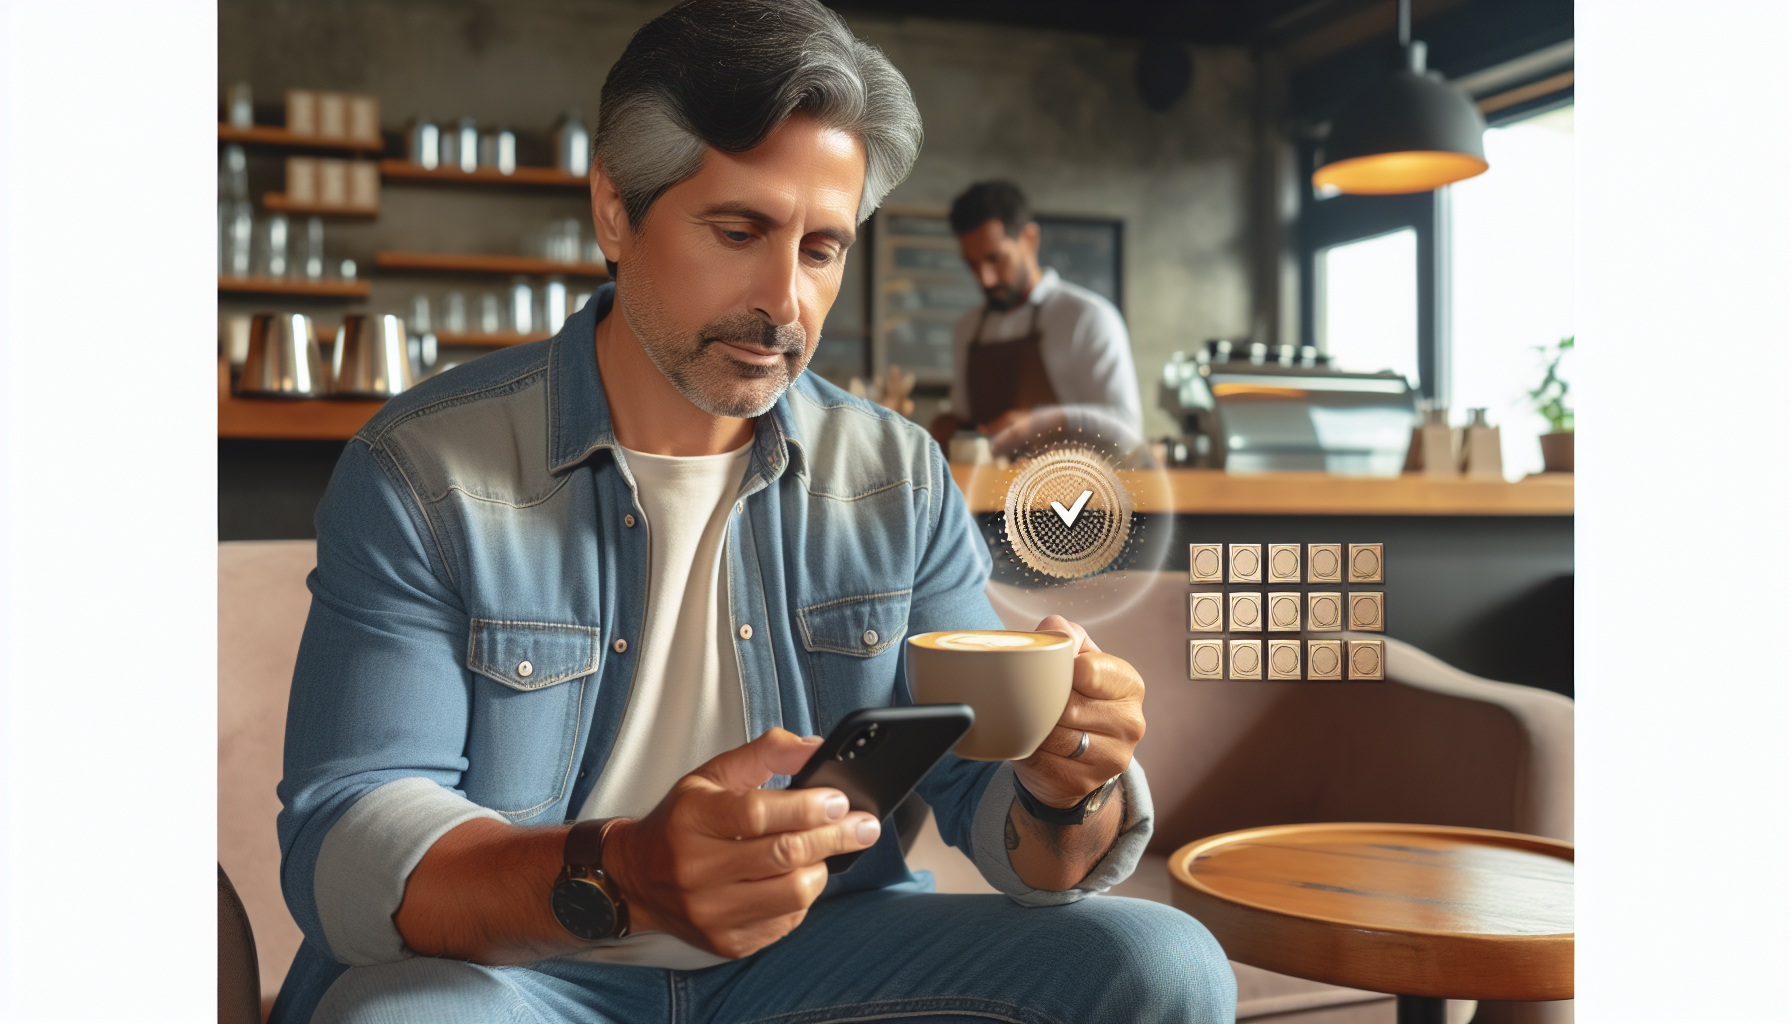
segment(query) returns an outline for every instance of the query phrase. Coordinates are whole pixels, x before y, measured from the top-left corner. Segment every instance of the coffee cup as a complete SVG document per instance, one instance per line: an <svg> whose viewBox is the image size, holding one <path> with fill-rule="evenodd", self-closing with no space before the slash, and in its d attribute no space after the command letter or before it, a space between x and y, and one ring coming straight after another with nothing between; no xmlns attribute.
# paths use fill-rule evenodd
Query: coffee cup
<svg viewBox="0 0 1792 1024"><path fill-rule="evenodd" d="M1018 760L1030 756L1048 736L1062 714L1070 696L1076 644L1068 634L1053 632L958 630L917 634L906 643L906 673L911 693L918 704L965 703L974 709L976 722L952 750L958 757L984 761Z"/></svg>

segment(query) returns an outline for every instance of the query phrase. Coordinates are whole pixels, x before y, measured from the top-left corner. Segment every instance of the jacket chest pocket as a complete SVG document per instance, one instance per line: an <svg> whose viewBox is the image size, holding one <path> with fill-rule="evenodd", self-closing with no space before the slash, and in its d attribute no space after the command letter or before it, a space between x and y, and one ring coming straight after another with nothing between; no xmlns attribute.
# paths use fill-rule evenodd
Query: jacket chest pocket
<svg viewBox="0 0 1792 1024"><path fill-rule="evenodd" d="M912 590L905 590L828 600L797 609L797 620L816 678L817 730L825 736L843 716L858 708L888 706L893 702L900 643L905 636Z"/></svg>
<svg viewBox="0 0 1792 1024"><path fill-rule="evenodd" d="M472 675L471 705L463 786L469 798L519 823L556 807L571 790L580 718L586 687L594 684L601 651L599 628L551 623L474 619L470 622L467 666Z"/></svg>

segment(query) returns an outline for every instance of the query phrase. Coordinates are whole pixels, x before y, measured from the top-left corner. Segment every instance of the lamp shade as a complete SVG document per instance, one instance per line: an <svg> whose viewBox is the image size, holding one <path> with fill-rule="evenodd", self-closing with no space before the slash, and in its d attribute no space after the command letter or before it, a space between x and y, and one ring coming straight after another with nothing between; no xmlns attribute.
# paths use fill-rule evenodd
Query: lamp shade
<svg viewBox="0 0 1792 1024"><path fill-rule="evenodd" d="M1469 99L1437 78L1403 69L1382 79L1351 100L1335 120L1324 149L1326 163L1313 173L1314 186L1330 186L1349 194L1397 194L1427 191L1482 173L1488 166L1481 141L1487 122Z"/></svg>

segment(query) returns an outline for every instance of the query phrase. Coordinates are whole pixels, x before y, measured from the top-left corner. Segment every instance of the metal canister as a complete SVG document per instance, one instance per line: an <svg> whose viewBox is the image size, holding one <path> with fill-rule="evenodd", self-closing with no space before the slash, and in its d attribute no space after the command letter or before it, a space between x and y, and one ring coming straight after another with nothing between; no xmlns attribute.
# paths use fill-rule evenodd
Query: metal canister
<svg viewBox="0 0 1792 1024"><path fill-rule="evenodd" d="M304 313L256 313L251 321L248 342L241 373L234 388L236 394L269 397L310 398L323 396L329 392L329 382L311 318Z"/></svg>
<svg viewBox="0 0 1792 1024"><path fill-rule="evenodd" d="M404 320L396 315L351 314L345 317L337 336L331 362L333 393L342 398L388 398L407 389L413 382L411 362L407 348L407 333Z"/></svg>

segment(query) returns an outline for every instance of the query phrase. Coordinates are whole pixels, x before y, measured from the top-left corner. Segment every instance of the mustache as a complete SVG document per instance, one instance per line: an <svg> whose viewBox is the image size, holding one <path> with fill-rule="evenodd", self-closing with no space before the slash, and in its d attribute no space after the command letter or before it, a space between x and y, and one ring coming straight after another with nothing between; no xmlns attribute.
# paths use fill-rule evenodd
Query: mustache
<svg viewBox="0 0 1792 1024"><path fill-rule="evenodd" d="M999 312L1009 310L1019 305L1020 300L1016 289L1006 285L1000 285L984 289L986 300L990 307Z"/></svg>
<svg viewBox="0 0 1792 1024"><path fill-rule="evenodd" d="M783 354L788 357L801 357L807 346L806 334L799 324L775 325L754 314L738 313L718 318L703 326L698 332L699 352L718 342Z"/></svg>

